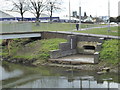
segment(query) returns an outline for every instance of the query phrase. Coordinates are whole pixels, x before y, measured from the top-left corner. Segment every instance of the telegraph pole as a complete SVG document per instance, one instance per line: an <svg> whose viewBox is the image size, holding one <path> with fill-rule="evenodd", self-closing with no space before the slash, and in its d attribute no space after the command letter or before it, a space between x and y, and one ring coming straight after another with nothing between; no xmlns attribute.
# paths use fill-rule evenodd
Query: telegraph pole
<svg viewBox="0 0 120 90"><path fill-rule="evenodd" d="M70 0L69 1L69 21L71 21L71 6L70 8L71 5Z"/></svg>
<svg viewBox="0 0 120 90"><path fill-rule="evenodd" d="M110 0L108 0L108 34L109 36L110 28Z"/></svg>
<svg viewBox="0 0 120 90"><path fill-rule="evenodd" d="M79 30L81 30L81 5L79 8Z"/></svg>
<svg viewBox="0 0 120 90"><path fill-rule="evenodd" d="M79 0L79 30L81 30L81 0Z"/></svg>

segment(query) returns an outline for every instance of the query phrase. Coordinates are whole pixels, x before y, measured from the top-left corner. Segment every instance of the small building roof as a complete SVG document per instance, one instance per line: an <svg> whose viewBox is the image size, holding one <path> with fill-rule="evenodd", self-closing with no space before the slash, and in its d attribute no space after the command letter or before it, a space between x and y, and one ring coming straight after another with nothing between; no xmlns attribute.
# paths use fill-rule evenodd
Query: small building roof
<svg viewBox="0 0 120 90"><path fill-rule="evenodd" d="M12 18L15 17L7 13L0 10L0 18Z"/></svg>
<svg viewBox="0 0 120 90"><path fill-rule="evenodd" d="M17 17L21 17L20 13L11 11L0 11L0 16L1 14L0 18L10 18ZM24 13L24 18L34 18L35 17L34 14L31 13L27 11L27 12ZM50 16L44 13L40 15L42 16L40 17L48 17Z"/></svg>

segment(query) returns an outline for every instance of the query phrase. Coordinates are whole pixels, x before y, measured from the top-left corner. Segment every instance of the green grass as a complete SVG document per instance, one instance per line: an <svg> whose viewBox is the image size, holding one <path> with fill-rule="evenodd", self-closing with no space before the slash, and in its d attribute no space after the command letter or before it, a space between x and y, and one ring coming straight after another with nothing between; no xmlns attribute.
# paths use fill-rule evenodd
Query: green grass
<svg viewBox="0 0 120 90"><path fill-rule="evenodd" d="M75 30L76 28L74 23L51 23L53 24L47 23L40 23L40 26L36 26L34 22L32 25L32 30L35 31L70 31L70 32ZM115 27L110 27L110 31L108 33L108 28L97 28L89 30L79 31L74 31L77 32L83 33L94 34L106 35L119 36L120 36L120 35L118 35L118 27L117 26ZM101 26L103 25L93 24L82 24L81 27L82 28L97 27Z"/></svg>
<svg viewBox="0 0 120 90"><path fill-rule="evenodd" d="M29 39L13 39L9 45L10 46L7 46L3 47L3 56L11 56L11 58L15 58L26 59L30 60L33 59L41 60L43 61L48 60L49 56L50 58L49 51L51 50L55 50L59 48L59 43L61 42L65 42L68 40L56 38L55 39L39 40L34 41L33 39L33 41Z"/></svg>
<svg viewBox="0 0 120 90"><path fill-rule="evenodd" d="M36 26L36 23L31 23L32 27L31 26L33 32L34 31L67 31L74 32L72 31L76 30L76 24L74 23L51 23L53 24L47 23L40 23L40 26ZM117 27L112 27L110 28L111 30L112 31L108 32L108 28L102 28L94 29L83 31L74 31L76 32L85 33L92 34L96 34L107 35L118 36L118 27L116 26ZM2 30L2 32L10 32L14 31L15 33L15 31L11 29L15 28L13 24L18 25L18 27L20 23L8 23L6 24L0 24L0 28L1 27L3 26L5 30ZM98 24L81 24L81 28L82 28L97 27L102 26L104 25ZM16 30L16 32L22 31L20 30ZM20 29L20 28L21 27L17 28ZM120 34L119 35L120 37Z"/></svg>
<svg viewBox="0 0 120 90"><path fill-rule="evenodd" d="M40 26L36 26L36 24L34 23L32 23L32 30L35 31L74 31L72 30L76 29L76 24L74 23L51 23L53 24L47 23L40 23ZM85 28L94 27L101 26L103 25L93 24L81 24L81 28Z"/></svg>
<svg viewBox="0 0 120 90"><path fill-rule="evenodd" d="M101 28L88 30L82 31L77 31L75 32L86 33L91 34L95 34L108 35L116 36L120 36L118 32L119 32L118 29L117 25L116 27L110 27L110 31L108 33L108 28Z"/></svg>
<svg viewBox="0 0 120 90"><path fill-rule="evenodd" d="M0 39L0 45L2 43L2 39Z"/></svg>
<svg viewBox="0 0 120 90"><path fill-rule="evenodd" d="M40 26L36 26L36 25L34 22L32 25L32 30L35 31L70 31L74 29L75 29L75 24L63 23L51 23L53 24L47 23L40 23Z"/></svg>
<svg viewBox="0 0 120 90"><path fill-rule="evenodd" d="M110 64L114 65L119 63L120 62L119 53L119 41L117 40L108 40L107 42L106 40L102 46L102 49L100 53L100 59L105 62L109 64Z"/></svg>

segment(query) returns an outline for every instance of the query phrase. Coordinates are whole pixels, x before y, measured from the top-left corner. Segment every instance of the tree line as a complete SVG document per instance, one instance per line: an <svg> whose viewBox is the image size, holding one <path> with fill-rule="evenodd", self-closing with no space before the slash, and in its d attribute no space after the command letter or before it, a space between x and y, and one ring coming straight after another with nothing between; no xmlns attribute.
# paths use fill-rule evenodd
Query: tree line
<svg viewBox="0 0 120 90"><path fill-rule="evenodd" d="M119 23L120 21L120 16L116 17L117 18L113 17L110 17L110 22L114 22Z"/></svg>
<svg viewBox="0 0 120 90"><path fill-rule="evenodd" d="M52 18L53 12L61 9L62 0L10 0L10 2L12 2L13 7L11 11L17 12L20 13L21 17L21 20L24 21L24 13L27 11L31 12L36 18L36 22L39 22L39 19L41 15L43 12L47 12L48 13L50 17L50 21L52 21Z"/></svg>

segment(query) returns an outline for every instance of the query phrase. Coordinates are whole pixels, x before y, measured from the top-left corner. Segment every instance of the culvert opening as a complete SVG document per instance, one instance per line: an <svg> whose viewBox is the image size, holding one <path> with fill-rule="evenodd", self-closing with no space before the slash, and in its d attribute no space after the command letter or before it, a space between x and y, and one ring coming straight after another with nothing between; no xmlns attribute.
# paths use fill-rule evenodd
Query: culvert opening
<svg viewBox="0 0 120 90"><path fill-rule="evenodd" d="M89 50L95 50L95 46L83 46L84 49Z"/></svg>

